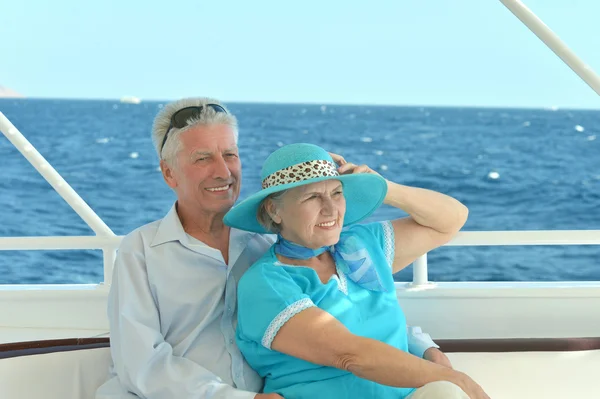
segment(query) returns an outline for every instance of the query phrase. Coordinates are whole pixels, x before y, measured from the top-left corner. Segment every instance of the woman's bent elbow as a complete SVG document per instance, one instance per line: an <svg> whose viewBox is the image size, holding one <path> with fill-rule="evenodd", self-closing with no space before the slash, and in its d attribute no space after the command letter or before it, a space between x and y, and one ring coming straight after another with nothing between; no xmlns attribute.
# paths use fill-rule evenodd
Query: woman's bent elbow
<svg viewBox="0 0 600 399"><path fill-rule="evenodd" d="M334 362L333 367L342 370L350 372L354 374L358 373L360 368L357 356L350 354L345 354L343 355L337 356Z"/></svg>
<svg viewBox="0 0 600 399"><path fill-rule="evenodd" d="M460 230L464 225L468 219L469 214L469 210L468 207L461 203L460 204L458 215L458 223L459 227L458 230Z"/></svg>

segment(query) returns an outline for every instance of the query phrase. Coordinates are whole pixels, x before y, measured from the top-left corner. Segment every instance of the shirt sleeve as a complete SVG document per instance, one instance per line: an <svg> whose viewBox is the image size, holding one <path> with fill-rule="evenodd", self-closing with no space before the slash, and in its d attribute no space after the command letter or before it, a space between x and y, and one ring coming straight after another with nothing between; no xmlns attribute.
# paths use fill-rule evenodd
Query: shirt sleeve
<svg viewBox="0 0 600 399"><path fill-rule="evenodd" d="M391 271L395 253L395 239L393 226L390 221L383 221L381 222L377 222L365 224L356 224L351 226L344 232L342 234L354 235L369 245L369 252L382 252L386 264Z"/></svg>
<svg viewBox="0 0 600 399"><path fill-rule="evenodd" d="M151 399L175 398L182 399L254 399L256 393L236 389L225 383L217 376L198 364L188 359L174 355L172 346L165 341L160 331L160 318L158 309L148 282L148 276L141 242L136 244L136 239L141 241L140 237L126 237L117 254L108 304L108 315L110 327L110 348L115 370L121 383L129 391L142 398Z"/></svg>
<svg viewBox="0 0 600 399"><path fill-rule="evenodd" d="M366 270L362 274L358 283L366 288L373 285L383 287L385 291L390 293L395 292L395 285L392 272L392 267L394 256L394 232L390 222L386 221L366 224L355 224L343 230L341 234L338 249L346 260L355 261L355 265L346 264L349 269L348 271L350 279L354 272L349 270L353 270L358 274L362 270ZM352 269L358 262L358 269ZM374 281L377 279L378 283Z"/></svg>
<svg viewBox="0 0 600 399"><path fill-rule="evenodd" d="M371 252L381 252L390 273L393 268L395 242L394 231L393 227L390 221L385 221L366 224L359 224L351 226L348 230L348 234L353 234L360 238L363 242L370 243ZM440 348L431 338L429 334L423 332L420 327L416 326L415 327L407 326L408 342L408 352L416 356L422 358L426 350L433 347ZM383 271L382 267L378 267L378 271Z"/></svg>
<svg viewBox="0 0 600 399"><path fill-rule="evenodd" d="M423 358L425 351L430 348L440 348L432 339L429 334L422 332L421 328L417 326L412 327L407 325L408 343L408 352L420 358Z"/></svg>
<svg viewBox="0 0 600 399"><path fill-rule="evenodd" d="M254 342L270 349L273 341L282 326L295 315L308 308L316 306L287 273L283 267L265 264L256 264L241 279L238 288L238 337L245 340Z"/></svg>

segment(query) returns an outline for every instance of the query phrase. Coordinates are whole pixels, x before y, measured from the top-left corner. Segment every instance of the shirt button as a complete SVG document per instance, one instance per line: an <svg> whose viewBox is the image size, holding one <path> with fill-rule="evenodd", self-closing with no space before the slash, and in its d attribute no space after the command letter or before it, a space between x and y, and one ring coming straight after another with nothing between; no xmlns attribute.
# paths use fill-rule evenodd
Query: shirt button
<svg viewBox="0 0 600 399"><path fill-rule="evenodd" d="M229 340L230 344L233 344L234 340L233 342L233 339L231 339Z"/></svg>

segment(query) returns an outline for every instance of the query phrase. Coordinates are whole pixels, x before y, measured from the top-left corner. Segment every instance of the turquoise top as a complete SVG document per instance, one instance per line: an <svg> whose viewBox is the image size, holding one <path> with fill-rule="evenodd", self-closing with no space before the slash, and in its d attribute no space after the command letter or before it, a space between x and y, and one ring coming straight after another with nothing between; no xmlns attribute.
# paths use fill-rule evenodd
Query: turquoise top
<svg viewBox="0 0 600 399"><path fill-rule="evenodd" d="M336 263L337 275L333 275L327 283L323 284L314 270L309 267L286 265L277 260L273 247L250 268L241 278L238 289L238 323L236 335L238 346L248 362L265 380L264 393L277 393L287 399L339 398L344 399L354 397L358 398L401 399L413 392L414 388L399 388L382 385L356 376L347 371L315 364L272 350L271 343L282 325L302 310L315 306L329 313L346 326L353 334L379 340L408 353L407 328L404 314L397 301L392 273L392 264L394 257L394 233L390 222L354 225L342 231L341 239L352 237L352 244L358 252L365 248L384 289L379 291L365 288L347 277L347 267Z"/></svg>

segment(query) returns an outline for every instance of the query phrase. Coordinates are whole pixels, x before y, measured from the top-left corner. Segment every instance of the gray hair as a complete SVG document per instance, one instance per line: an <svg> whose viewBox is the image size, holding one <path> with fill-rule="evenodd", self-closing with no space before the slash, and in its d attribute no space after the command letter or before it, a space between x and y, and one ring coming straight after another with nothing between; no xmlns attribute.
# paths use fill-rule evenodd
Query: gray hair
<svg viewBox="0 0 600 399"><path fill-rule="evenodd" d="M284 194L289 190L284 190L274 193L273 193L266 197L260 204L257 211L257 219L260 224L269 232L276 234L281 232L281 225L276 223L269 214L267 210L267 203L270 199L274 204L276 208L281 206L282 201Z"/></svg>
<svg viewBox="0 0 600 399"><path fill-rule="evenodd" d="M219 124L224 124L233 128L236 144L238 139L238 129L236 117L219 101L211 98L197 97L199 98L185 98L165 105L157 115L154 120L152 130L152 138L159 160L163 159L173 166L177 154L181 149L182 146L179 137L184 131L196 126L205 126ZM216 104L227 110L227 113L217 112L210 108L205 108L198 117L188 120L188 125L182 129L172 128L169 133L169 136L161 152L161 146L170 124L172 115L180 109L191 106L204 106L208 104Z"/></svg>

